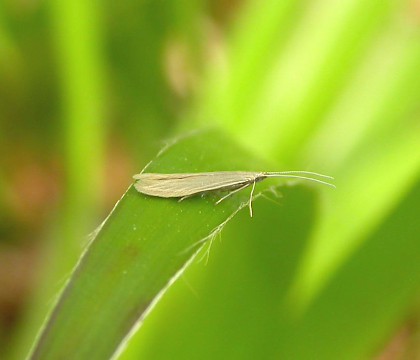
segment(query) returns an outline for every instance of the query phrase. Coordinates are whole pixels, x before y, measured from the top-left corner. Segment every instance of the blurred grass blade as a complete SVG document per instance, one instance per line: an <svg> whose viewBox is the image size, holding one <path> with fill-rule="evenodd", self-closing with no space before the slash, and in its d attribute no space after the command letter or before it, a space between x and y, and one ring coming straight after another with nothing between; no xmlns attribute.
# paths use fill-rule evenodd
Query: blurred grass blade
<svg viewBox="0 0 420 360"><path fill-rule="evenodd" d="M319 359L363 359L372 358L373 353L381 346L394 329L402 323L412 309L418 306L420 275L420 223L418 219L420 199L420 181L417 182L380 226L365 240L362 245L334 275L334 277L310 307L300 322L297 332L291 331L281 343L287 344L287 353L282 358L291 358L308 359L315 353Z"/></svg>
<svg viewBox="0 0 420 360"><path fill-rule="evenodd" d="M366 86L362 86L360 77L332 116L322 135L309 147L307 158L315 158L320 165L331 153L329 166L333 174L340 174L337 182L341 191L329 193L327 212L314 234L314 240L308 250L296 287L302 300L307 304L338 266L356 249L371 231L393 211L395 205L411 188L415 182L420 166L420 130L417 111L420 91L420 48L418 39L419 31L412 33L403 28L399 34L399 49L390 48L398 40L386 34L379 48L359 75L364 78L370 73L372 81ZM382 59L385 53L394 55L386 57L388 62L374 75L373 67L379 68L377 58ZM353 135L334 138L332 132ZM318 156L315 147L324 148ZM338 203L341 211L335 211ZM373 92L376 96L368 96Z"/></svg>
<svg viewBox="0 0 420 360"><path fill-rule="evenodd" d="M254 12L245 12L240 23L240 29L231 42L227 66L211 74L210 85L202 112L204 121L215 118L226 129L261 156L280 159L287 164L293 163L298 157L302 147L316 129L320 121L339 97L368 49L377 40L377 33L387 25L392 14L404 7L408 2L391 0L366 2L362 0L330 1L270 1L258 2L258 9L248 8ZM249 29L260 29L251 35ZM270 55L267 59L264 55L268 50Z"/></svg>
<svg viewBox="0 0 420 360"><path fill-rule="evenodd" d="M83 256L61 296L37 343L31 359L107 359L115 353L123 341L156 302L166 288L171 284L201 246L196 243L207 237L239 208L248 199L249 191L239 192L216 206L216 202L220 195L212 194L190 198L180 202L175 199L164 199L145 196L130 187L103 225ZM221 170L256 170L255 162L239 148L216 132L207 132L176 142L152 162L148 168L150 172L194 172Z"/></svg>
<svg viewBox="0 0 420 360"><path fill-rule="evenodd" d="M67 203L66 229L67 241L74 244L74 239L79 237L91 223L102 195L103 171L104 123L104 111L105 105L103 79L104 66L102 56L102 35L100 21L100 6L96 6L96 2L76 0L63 2L56 0L51 0L50 5L57 31L54 31L56 48L60 69L65 127L66 165L68 194Z"/></svg>

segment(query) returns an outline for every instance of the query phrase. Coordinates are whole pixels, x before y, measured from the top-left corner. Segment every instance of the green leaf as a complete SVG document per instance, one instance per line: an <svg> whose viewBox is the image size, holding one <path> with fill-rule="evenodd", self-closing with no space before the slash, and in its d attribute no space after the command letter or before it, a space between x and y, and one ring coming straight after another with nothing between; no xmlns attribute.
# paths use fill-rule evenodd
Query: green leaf
<svg viewBox="0 0 420 360"><path fill-rule="evenodd" d="M215 193L189 198L179 203L176 199L165 199L146 196L138 192L131 186L98 231L97 235L88 247L60 297L39 339L32 357L34 359L57 359L61 358L84 359L105 359L114 354L134 327L140 323L166 289L179 275L209 235L220 229L222 224L248 201L249 191L239 192L216 206L215 202L220 198L220 194ZM227 170L252 170L261 169L261 163L256 167L257 161L219 133L214 131L194 135L175 142L151 163L146 171L167 173L176 172L193 172ZM268 182L261 185L259 189L270 186Z"/></svg>
<svg viewBox="0 0 420 360"><path fill-rule="evenodd" d="M239 359L263 359L288 358L275 356L285 331L289 329L289 317L283 307L289 289L316 220L316 199L314 193L302 187L281 188L282 197L278 204L273 202L256 200L254 204L255 216L250 220L246 213L242 212L227 225L221 236L221 243L214 243L207 267L202 262L193 264L183 275L183 280L176 283L146 321L143 331L138 332L122 356L122 360L137 359Z"/></svg>

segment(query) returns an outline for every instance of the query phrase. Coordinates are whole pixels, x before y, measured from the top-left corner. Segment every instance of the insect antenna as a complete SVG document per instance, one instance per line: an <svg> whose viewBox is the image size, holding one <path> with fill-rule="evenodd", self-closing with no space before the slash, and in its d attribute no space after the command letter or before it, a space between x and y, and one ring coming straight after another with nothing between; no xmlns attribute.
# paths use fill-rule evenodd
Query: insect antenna
<svg viewBox="0 0 420 360"><path fill-rule="evenodd" d="M302 176L305 175L309 175L316 176L329 179L334 179L333 177L325 175L310 172L300 171L288 171L286 172L274 172L264 173L265 178L266 177L281 178L288 178L305 180L314 182L329 186L335 188L337 187L333 184L326 181L322 180L312 177L306 176ZM300 175L298 174L304 174Z"/></svg>
<svg viewBox="0 0 420 360"><path fill-rule="evenodd" d="M274 172L265 172L265 174L270 175L293 175L293 174L297 175L301 174L302 175L308 175L315 176L328 179L334 179L334 177L318 173L314 172L306 171L295 170L297 171L292 171Z"/></svg>

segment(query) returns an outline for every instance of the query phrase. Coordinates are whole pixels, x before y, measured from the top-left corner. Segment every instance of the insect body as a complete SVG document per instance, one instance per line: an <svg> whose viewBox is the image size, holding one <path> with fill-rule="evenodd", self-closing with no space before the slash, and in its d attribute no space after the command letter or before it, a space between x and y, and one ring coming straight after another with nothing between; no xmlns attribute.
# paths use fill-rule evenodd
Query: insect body
<svg viewBox="0 0 420 360"><path fill-rule="evenodd" d="M265 172L226 171L224 172L186 173L170 174L142 173L132 176L136 180L135 187L140 193L152 196L168 198L183 198L206 192L218 190L233 190L217 202L217 203L236 192L252 185L252 189L249 203L250 213L252 217L252 207L251 202L256 183L270 177L306 180L319 183L333 187L335 185L319 179L317 177L329 179L333 179L332 177L311 172L303 171Z"/></svg>

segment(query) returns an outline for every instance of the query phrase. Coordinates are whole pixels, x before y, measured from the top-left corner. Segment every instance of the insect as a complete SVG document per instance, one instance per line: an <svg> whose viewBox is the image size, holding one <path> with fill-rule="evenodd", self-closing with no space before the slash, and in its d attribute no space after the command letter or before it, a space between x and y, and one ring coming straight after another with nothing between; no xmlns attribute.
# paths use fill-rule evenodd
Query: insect
<svg viewBox="0 0 420 360"><path fill-rule="evenodd" d="M142 173L132 176L136 181L134 185L137 191L144 194L157 197L170 198L180 198L180 200L198 194L220 190L231 191L216 202L217 204L235 193L244 189L249 186L252 186L249 202L250 215L253 216L252 205L252 200L255 188L255 184L267 178L281 178L306 180L326 185L335 188L335 185L323 180L316 178L333 179L333 177L312 172L306 171L263 172L231 171L224 171L220 172L188 173L163 174L153 173Z"/></svg>

